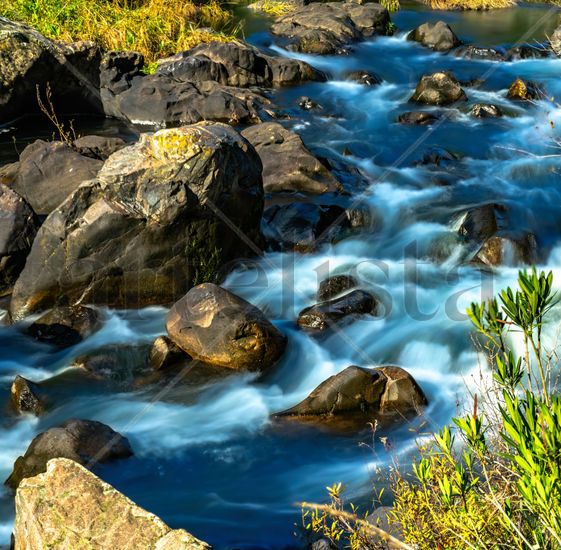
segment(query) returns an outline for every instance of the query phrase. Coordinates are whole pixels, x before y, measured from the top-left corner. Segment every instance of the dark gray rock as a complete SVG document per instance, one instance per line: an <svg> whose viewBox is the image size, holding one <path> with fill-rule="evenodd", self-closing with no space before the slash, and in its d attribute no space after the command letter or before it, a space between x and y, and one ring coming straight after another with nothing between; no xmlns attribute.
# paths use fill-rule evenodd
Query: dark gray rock
<svg viewBox="0 0 561 550"><path fill-rule="evenodd" d="M481 47L473 45L467 45L465 46L461 46L454 51L455 56L469 59L473 59L495 61L502 61L506 60L506 50L487 47Z"/></svg>
<svg viewBox="0 0 561 550"><path fill-rule="evenodd" d="M433 124L442 118L438 113L431 112L427 111L414 111L402 113L398 118L398 122L402 124L413 125L419 125L424 126Z"/></svg>
<svg viewBox="0 0 561 550"><path fill-rule="evenodd" d="M268 87L292 85L308 81L326 81L326 76L322 73L303 61L281 57L275 57L264 55L255 48L247 44L237 42L225 43L217 41L199 45L192 49L159 61L157 74L168 76L181 80L199 83L207 81L214 81L225 86L242 87Z"/></svg>
<svg viewBox="0 0 561 550"><path fill-rule="evenodd" d="M15 285L11 303L11 312L14 319L61 304L89 303L116 307L141 307L146 305L171 303L202 279L211 280L221 267L232 260L255 252L239 236L238 230L252 240L260 240L259 226L263 209L262 164L255 150L229 126L215 123L201 124L143 135L139 142L112 155L105 163L97 178L79 188L47 218L38 233L24 269Z"/></svg>
<svg viewBox="0 0 561 550"><path fill-rule="evenodd" d="M426 75L422 77L410 101L430 105L450 105L457 102L467 100L467 96L459 83L451 73L447 72L437 72L430 75Z"/></svg>
<svg viewBox="0 0 561 550"><path fill-rule="evenodd" d="M39 385L18 375L17 374L11 387L11 404L14 410L19 414L29 413L38 416L43 412L45 407L46 397Z"/></svg>
<svg viewBox="0 0 561 550"><path fill-rule="evenodd" d="M260 157L263 164L263 184L265 192L299 192L311 194L319 194L337 191L341 189L341 185L325 166L307 149L301 139L296 133L286 129L280 124L273 121L249 127L241 133L255 148Z"/></svg>
<svg viewBox="0 0 561 550"><path fill-rule="evenodd" d="M0 184L0 296L10 292L22 270L38 229L39 224L33 211L27 202L16 193L6 186Z"/></svg>
<svg viewBox="0 0 561 550"><path fill-rule="evenodd" d="M111 155L116 152L125 147L127 144L123 139L116 137L108 137L102 136L91 135L81 137L73 142L72 146L80 155L94 159L104 161Z"/></svg>
<svg viewBox="0 0 561 550"><path fill-rule="evenodd" d="M5 482L8 487L15 490L23 479L35 476L46 471L47 462L53 458L68 458L89 468L93 467L98 463L103 463L118 459L131 457L133 453L128 440L106 425L96 421L72 419L65 422L59 427L52 428L35 437L24 454L16 460L12 473Z"/></svg>
<svg viewBox="0 0 561 550"><path fill-rule="evenodd" d="M316 102L310 98L306 96L301 96L297 101L298 106L303 110L305 111L309 111L317 109L321 109L321 106Z"/></svg>
<svg viewBox="0 0 561 550"><path fill-rule="evenodd" d="M383 79L374 73L362 70L358 70L346 74L345 79L352 82L369 86L375 86L381 84L383 81Z"/></svg>
<svg viewBox="0 0 561 550"><path fill-rule="evenodd" d="M480 103L473 105L469 113L476 118L498 118L503 116L503 112L498 106L491 104L485 104Z"/></svg>
<svg viewBox="0 0 561 550"><path fill-rule="evenodd" d="M545 46L539 44L533 45L524 44L510 49L507 53L507 61L513 61L525 59L543 59L551 57L551 51Z"/></svg>
<svg viewBox="0 0 561 550"><path fill-rule="evenodd" d="M297 51L318 54L330 54L339 53L345 46L357 41L379 34L387 34L390 21L388 12L381 5L374 3L359 5L354 3L336 2L319 3L315 2L302 7L293 12L278 19L271 28L271 32L288 40L290 48Z"/></svg>
<svg viewBox="0 0 561 550"><path fill-rule="evenodd" d="M300 327L310 329L321 331L329 329L344 318L355 315L376 314L378 302L376 298L371 294L362 290L352 290L352 291L340 297L318 303L301 311L299 314L297 322Z"/></svg>
<svg viewBox="0 0 561 550"><path fill-rule="evenodd" d="M56 208L84 182L95 178L103 164L100 160L96 160L82 155L69 145L60 141L49 142L38 140L24 148L20 156L19 168L15 182L12 187L17 193L26 199L38 215L47 215Z"/></svg>
<svg viewBox="0 0 561 550"><path fill-rule="evenodd" d="M318 301L323 302L327 301L340 296L340 295L357 287L359 282L353 277L349 275L335 275L324 280L320 283L317 295Z"/></svg>
<svg viewBox="0 0 561 550"><path fill-rule="evenodd" d="M420 159L412 163L416 166L433 166L442 167L458 161L458 156L455 154L441 147L432 147L425 151Z"/></svg>
<svg viewBox="0 0 561 550"><path fill-rule="evenodd" d="M190 356L187 354L168 337L166 336L160 336L153 343L149 356L150 362L154 369L159 370L167 368L191 360Z"/></svg>
<svg viewBox="0 0 561 550"><path fill-rule="evenodd" d="M37 320L27 328L27 333L38 341L50 344L60 348L66 348L77 344L100 328L101 324L98 311L90 307L75 305L76 306L55 307Z"/></svg>
<svg viewBox="0 0 561 550"><path fill-rule="evenodd" d="M412 31L407 38L410 40L418 42L424 46L440 52L446 52L460 45L461 42L450 27L450 26L441 20L436 22L427 22Z"/></svg>
<svg viewBox="0 0 561 550"><path fill-rule="evenodd" d="M236 295L216 285L207 283L193 288L171 308L166 321L166 328L172 341L189 355L194 358L209 364L228 368L243 372L262 372L270 368L283 355L287 342L286 337L274 326L267 319L259 309Z"/></svg>

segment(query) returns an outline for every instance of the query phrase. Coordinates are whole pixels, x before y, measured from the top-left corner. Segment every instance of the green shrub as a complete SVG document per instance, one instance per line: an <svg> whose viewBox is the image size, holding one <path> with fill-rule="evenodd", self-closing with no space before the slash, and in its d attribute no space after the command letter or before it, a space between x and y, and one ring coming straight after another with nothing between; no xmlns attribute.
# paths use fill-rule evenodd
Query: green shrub
<svg viewBox="0 0 561 550"><path fill-rule="evenodd" d="M474 395L472 411L465 416L453 419L453 427L446 427L435 435L431 443L420 448L420 458L412 466L410 475L396 470L392 472L393 507L388 519L404 540L406 548L433 549L498 549L557 549L561 547L561 398L554 393L551 367L556 353L543 347L543 329L549 312L556 302L552 287L552 274L534 271L520 272L516 291L508 288L500 293L499 299L469 306L468 314L478 334L479 343L493 371L492 385L479 397ZM379 536L366 529L352 508L343 528L340 520L341 498L339 494L327 507L306 506L305 517L315 519L304 524L307 528L330 538L337 544L350 544L352 548L383 548L387 544ZM512 337L519 337L523 343L523 357L517 357L512 346Z"/></svg>

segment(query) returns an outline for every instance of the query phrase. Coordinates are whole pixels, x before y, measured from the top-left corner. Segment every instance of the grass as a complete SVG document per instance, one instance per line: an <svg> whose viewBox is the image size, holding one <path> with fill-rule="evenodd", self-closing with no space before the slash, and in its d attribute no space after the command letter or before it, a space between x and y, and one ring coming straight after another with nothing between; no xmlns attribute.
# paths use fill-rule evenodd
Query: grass
<svg viewBox="0 0 561 550"><path fill-rule="evenodd" d="M390 526L404 539L395 545L386 532L377 533L352 504L346 508L341 495L341 483L328 488L331 503L327 505L304 505L303 516L304 528L329 539L336 548L349 547L354 550L370 550L394 547L410 550L461 550L466 549L489 550L556 550L561 548L561 397L558 390L559 351L555 339L547 340L544 333L550 312L559 300L553 290L553 274L534 270L519 273L517 288L503 290L497 298L481 304L472 304L467 313L475 328L474 341L492 375L485 386L471 389L472 401L465 415L453 419L453 425L445 427L419 448L419 458L405 473L394 467L391 472L393 507L388 516ZM382 494L374 492L373 500L380 503Z"/></svg>
<svg viewBox="0 0 561 550"><path fill-rule="evenodd" d="M143 54L148 62L188 49L202 42L233 40L236 33L232 14L221 6L217 0L210 0L199 5L187 0L0 0L0 15L33 27L50 39L66 41L90 40L99 43L105 50L133 50Z"/></svg>
<svg viewBox="0 0 561 550"><path fill-rule="evenodd" d="M514 0L425 0L425 2L431 9L440 10L474 10L472 11L508 8L517 4Z"/></svg>
<svg viewBox="0 0 561 550"><path fill-rule="evenodd" d="M261 12L272 17L280 17L296 10L296 5L292 2L288 0L258 0L248 5L248 8L257 11Z"/></svg>

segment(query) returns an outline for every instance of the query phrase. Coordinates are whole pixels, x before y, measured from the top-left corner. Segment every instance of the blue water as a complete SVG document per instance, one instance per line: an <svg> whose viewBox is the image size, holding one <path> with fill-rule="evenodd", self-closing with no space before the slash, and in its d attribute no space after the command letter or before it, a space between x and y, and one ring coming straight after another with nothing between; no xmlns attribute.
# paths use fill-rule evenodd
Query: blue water
<svg viewBox="0 0 561 550"><path fill-rule="evenodd" d="M485 13L437 13L410 5L393 17L399 30L394 37L374 39L358 45L348 57L298 56L330 74L330 81L277 91L274 99L292 118L283 123L299 132L308 146L321 155L359 167L367 184L349 183L351 195L343 201L368 210L376 221L373 228L308 255L271 253L228 276L225 285L262 308L289 339L288 351L275 370L262 379L243 376L226 379L196 395L181 384L163 398L155 399L158 389L150 385L131 390L121 385L91 380L75 369L67 369L75 357L109 344L147 344L164 331L164 308L134 312L105 311L106 322L102 331L66 353L57 353L20 335L15 327L0 329L0 403L6 402L12 379L17 373L34 380L46 380L57 396L56 407L40 419L0 416L0 477L7 477L14 460L37 433L72 416L101 420L130 438L136 457L101 468L101 476L174 527L183 527L221 550L239 548L281 549L301 544L294 534L299 518L298 502L325 499L324 487L340 480L348 485L348 497L364 501L379 466L398 456L405 464L418 436L444 425L464 402L466 390L487 375L472 348L464 310L470 302L492 294L516 278L516 266L506 266L489 275L461 264L462 249L453 232L464 209L490 201L507 204L511 226L536 234L540 264L553 269L561 282L561 151L557 143L561 113L554 99L561 91L561 59L502 62L472 61L435 53L404 39L405 32L427 20L446 19L464 42L508 47L524 36L524 42L543 41L556 25L558 11L536 5ZM304 428L270 423L269 414L294 405L329 376L351 364L370 365L398 363L413 373L431 400L424 428L414 423L390 431L391 453L369 436L351 437ZM298 331L293 320L300 309L313 303L319 280L327 274L354 270L363 284L381 296L387 311L383 318L358 320L319 340ZM397 125L397 115L417 108L407 102L422 74L449 69L461 80L486 79L481 89L465 88L470 101L456 109L451 119L429 128ZM439 185L433 169L411 165L431 146L444 147L461 157L445 185ZM515 104L505 99L508 86L519 76L542 83L550 99L532 104ZM475 120L468 115L470 104L487 101L501 106L508 116L497 120ZM355 69L373 70L385 80L381 86L369 88L343 81L345 72ZM0 492L0 544L8 542L13 516L11 496ZM292 55L277 48L268 32L258 29L248 40L270 51ZM319 113L300 111L295 100L302 95L310 96L324 107Z"/></svg>

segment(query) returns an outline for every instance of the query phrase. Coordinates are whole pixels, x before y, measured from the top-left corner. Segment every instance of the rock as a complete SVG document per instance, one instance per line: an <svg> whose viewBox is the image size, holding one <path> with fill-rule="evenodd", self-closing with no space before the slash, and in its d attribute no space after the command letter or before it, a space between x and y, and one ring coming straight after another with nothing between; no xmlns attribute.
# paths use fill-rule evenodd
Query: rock
<svg viewBox="0 0 561 550"><path fill-rule="evenodd" d="M358 5L353 3L335 2L320 3L314 2L299 8L293 12L280 18L272 25L271 32L288 40L290 49L302 52L318 54L334 54L340 52L343 47L354 42L379 34L385 35L388 31L390 20L387 10L377 3Z"/></svg>
<svg viewBox="0 0 561 550"><path fill-rule="evenodd" d="M99 422L88 420L71 419L65 422L61 426L52 428L35 437L24 454L17 459L12 472L5 484L12 489L16 489L23 479L35 476L46 471L47 462L53 458L67 458L90 468L97 464L132 456L133 452L127 439L116 432L106 425Z"/></svg>
<svg viewBox="0 0 561 550"><path fill-rule="evenodd" d="M135 307L171 303L202 279L211 280L226 263L254 252L239 236L241 232L251 240L259 240L263 202L261 163L254 149L228 125L204 123L191 126L142 135L138 143L114 153L105 163L97 178L82 186L48 217L39 231L23 271L15 285L11 303L11 315L17 320L34 312L47 309L58 303L76 303L101 304L113 307Z"/></svg>
<svg viewBox="0 0 561 550"><path fill-rule="evenodd" d="M457 57L461 57L469 59L475 59L493 61L502 61L506 60L506 50L486 47L481 47L473 45L465 45L467 46L462 46L456 49L454 53Z"/></svg>
<svg viewBox="0 0 561 550"><path fill-rule="evenodd" d="M188 355L180 348L167 336L159 336L154 342L150 351L150 362L154 369L158 370L167 368L189 360L190 356Z"/></svg>
<svg viewBox="0 0 561 550"><path fill-rule="evenodd" d="M513 266L522 264L529 265L533 265L537 263L537 245L535 236L531 233L527 232L516 233L502 232L487 239L478 251L472 261L477 264L483 264L489 266L509 265Z"/></svg>
<svg viewBox="0 0 561 550"><path fill-rule="evenodd" d="M549 38L549 45L554 54L558 57L561 57L561 26L558 26Z"/></svg>
<svg viewBox="0 0 561 550"><path fill-rule="evenodd" d="M299 192L317 195L340 190L341 186L337 180L329 171L305 146L301 139L296 133L286 129L281 124L274 122L267 122L247 128L240 134L254 146L261 159L263 166L263 185L266 192Z"/></svg>
<svg viewBox="0 0 561 550"><path fill-rule="evenodd" d="M486 104L478 103L473 106L470 111L471 115L477 118L498 118L503 116L502 110L498 106L491 104Z"/></svg>
<svg viewBox="0 0 561 550"><path fill-rule="evenodd" d="M310 329L322 331L330 328L343 318L353 315L376 314L377 302L376 298L371 294L362 290L354 290L338 298L322 302L306 308L299 313L297 322L300 327Z"/></svg>
<svg viewBox="0 0 561 550"><path fill-rule="evenodd" d="M14 528L15 547L19 550L32 550L51 548L61 550L74 550L80 548L99 548L119 550L210 550L209 546L182 529L173 530L157 517L138 506L121 493L76 462L65 458L56 458L48 462L45 473L26 479L20 484L16 496L16 516Z"/></svg>
<svg viewBox="0 0 561 550"><path fill-rule="evenodd" d="M11 290L22 270L38 229L39 224L33 211L26 201L5 185L0 185L0 296L8 294Z"/></svg>
<svg viewBox="0 0 561 550"><path fill-rule="evenodd" d="M109 99L106 99L106 113L139 124L146 124L161 127L177 126L204 121L215 121L236 124L258 122L261 118L260 114L269 102L266 98L250 90L224 86L213 81L206 81L199 84L180 80L160 74L134 77L127 89Z"/></svg>
<svg viewBox="0 0 561 550"><path fill-rule="evenodd" d="M53 105L57 113L82 112L102 112L98 96L99 82L99 68L101 57L101 49L92 42L81 42L73 44L65 44L52 42L35 30L22 24L0 17L0 123L8 122L16 118L39 110L37 98L37 86L44 99L48 83L50 85Z"/></svg>
<svg viewBox="0 0 561 550"><path fill-rule="evenodd" d="M373 86L381 84L384 80L376 74L366 71L360 70L348 73L345 77L346 80L352 82L369 86Z"/></svg>
<svg viewBox="0 0 561 550"><path fill-rule="evenodd" d="M318 301L323 302L338 297L342 294L357 287L359 282L353 277L349 275L335 275L324 280L320 283L317 295Z"/></svg>
<svg viewBox="0 0 561 550"><path fill-rule="evenodd" d="M269 87L299 84L308 81L326 81L326 75L303 61L281 57L274 57L265 55L255 48L247 44L238 42L231 42L227 43L215 41L201 44L190 50L159 61L156 73L184 81L199 83L207 81L214 81L225 86L230 86L246 88L254 86L263 87Z"/></svg>
<svg viewBox="0 0 561 550"><path fill-rule="evenodd" d="M507 61L513 61L527 59L542 59L546 58L551 57L551 52L545 47L541 45L530 45L526 44L512 48L507 53Z"/></svg>
<svg viewBox="0 0 561 550"><path fill-rule="evenodd" d="M513 83L509 89L507 94L507 98L512 100L529 101L544 99L546 94L545 93L541 86L535 83L518 78Z"/></svg>
<svg viewBox="0 0 561 550"><path fill-rule="evenodd" d="M424 126L433 124L442 118L439 115L432 112L420 111L414 111L412 112L406 112L401 114L398 118L398 122L403 124L414 125L421 125Z"/></svg>
<svg viewBox="0 0 561 550"><path fill-rule="evenodd" d="M431 105L449 105L461 101L467 100L467 96L454 76L448 72L438 72L433 74L423 76L420 81L410 101Z"/></svg>
<svg viewBox="0 0 561 550"><path fill-rule="evenodd" d="M100 326L100 317L98 311L92 308L79 305L74 306L55 307L41 317L27 328L27 333L39 341L53 345L59 348L66 348L77 344L97 330Z"/></svg>
<svg viewBox="0 0 561 550"><path fill-rule="evenodd" d="M459 158L457 155L441 147L432 147L425 151L420 159L413 163L414 166L435 166L439 167L456 162Z"/></svg>
<svg viewBox="0 0 561 550"><path fill-rule="evenodd" d="M19 162L13 162L0 167L0 185L5 185L9 186L13 185L17 177L17 174L19 170Z"/></svg>
<svg viewBox="0 0 561 550"><path fill-rule="evenodd" d="M260 372L267 370L281 357L286 346L286 337L270 323L259 309L239 297L216 285L208 283L193 288L180 300L173 305L166 320L166 328L172 341L193 358L207 363L241 371Z"/></svg>
<svg viewBox="0 0 561 550"><path fill-rule="evenodd" d="M407 39L418 42L424 46L440 52L446 52L460 45L461 42L450 27L450 26L441 20L436 22L428 22L423 24L408 34Z"/></svg>
<svg viewBox="0 0 561 550"><path fill-rule="evenodd" d="M357 419L363 428L370 422L381 415L406 417L419 412L428 403L425 395L413 378L404 370L399 367L389 366L373 369L351 366L329 378L321 384L303 401L290 409L276 414L276 417L293 417L304 419L325 421L345 417Z"/></svg>
<svg viewBox="0 0 561 550"><path fill-rule="evenodd" d="M304 111L308 111L317 109L321 109L321 106L316 102L310 98L306 96L301 96L297 101L298 106Z"/></svg>
<svg viewBox="0 0 561 550"><path fill-rule="evenodd" d="M48 142L41 140L37 140L25 148L20 156L20 162L17 176L12 188L29 202L35 212L39 215L47 215L57 207L85 181L95 178L102 166L103 162L81 155L69 145L60 141Z"/></svg>
<svg viewBox="0 0 561 550"><path fill-rule="evenodd" d="M502 204L488 203L471 209L466 212L458 230L459 234L469 240L481 242L491 237L498 231L505 227L506 208Z"/></svg>
<svg viewBox="0 0 561 550"><path fill-rule="evenodd" d="M45 405L45 396L38 385L18 375L17 374L11 387L11 404L15 411L19 414L29 413L38 416L44 411Z"/></svg>
<svg viewBox="0 0 561 550"><path fill-rule="evenodd" d="M335 205L320 205L312 203L297 202L286 204L276 204L267 208L263 214L262 230L268 246L275 250L296 250L302 252L308 252L313 250L322 243L332 242L341 238L352 229L348 213L343 207Z"/></svg>
<svg viewBox="0 0 561 550"><path fill-rule="evenodd" d="M311 544L310 549L311 550L333 550L334 546L332 545L328 539L320 539Z"/></svg>
<svg viewBox="0 0 561 550"><path fill-rule="evenodd" d="M105 161L110 156L114 153L125 147L127 144L123 139L116 137L110 137L91 135L81 137L74 141L72 146L80 155L97 160Z"/></svg>
<svg viewBox="0 0 561 550"><path fill-rule="evenodd" d="M408 414L414 412L419 412L423 407L427 405L427 400L422 390L414 379L410 374L400 367L394 366L385 366L375 369L386 377L386 383L384 391L381 397L379 406L381 411L399 414Z"/></svg>

